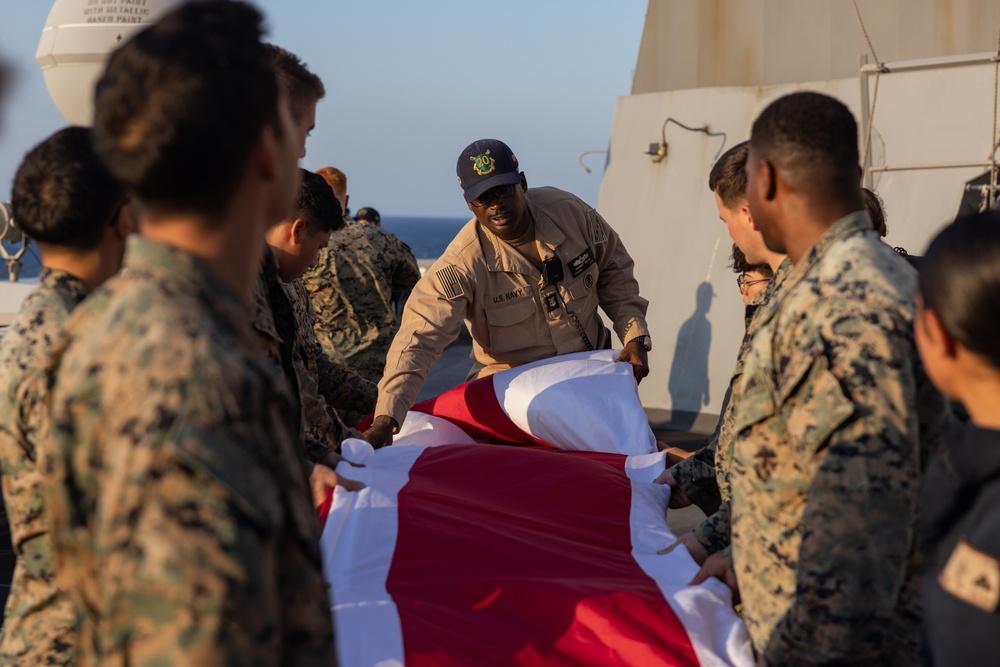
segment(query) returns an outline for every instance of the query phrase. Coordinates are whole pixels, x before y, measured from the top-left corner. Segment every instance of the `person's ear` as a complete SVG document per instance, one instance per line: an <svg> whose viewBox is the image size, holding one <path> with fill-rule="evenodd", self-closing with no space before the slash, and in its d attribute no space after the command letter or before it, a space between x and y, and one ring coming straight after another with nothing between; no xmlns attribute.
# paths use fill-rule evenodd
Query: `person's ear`
<svg viewBox="0 0 1000 667"><path fill-rule="evenodd" d="M119 210L112 226L117 237L123 241L132 233L138 231L138 217L133 203L127 201Z"/></svg>
<svg viewBox="0 0 1000 667"><path fill-rule="evenodd" d="M303 243L305 236L305 230L306 222L301 218L295 218L289 228L289 238L292 243L297 245Z"/></svg>
<svg viewBox="0 0 1000 667"><path fill-rule="evenodd" d="M520 181L522 189L522 190L526 191L528 186L524 172L520 172Z"/></svg>
<svg viewBox="0 0 1000 667"><path fill-rule="evenodd" d="M261 129L256 143L251 152L251 158L248 167L254 169L258 178L265 181L274 181L279 179L280 157L279 143L272 127L266 125ZM287 136L285 140L291 140Z"/></svg>
<svg viewBox="0 0 1000 667"><path fill-rule="evenodd" d="M943 354L950 359L956 358L958 353L958 342L947 330L936 313L932 310L927 309L925 312L928 324L935 339L939 341L940 348Z"/></svg>
<svg viewBox="0 0 1000 667"><path fill-rule="evenodd" d="M471 212L475 213L476 209L476 208L472 203L467 200L465 200L468 208Z"/></svg>
<svg viewBox="0 0 1000 667"><path fill-rule="evenodd" d="M740 207L739 212L744 219L749 225L752 229L756 231L756 227L755 227L748 203L745 201Z"/></svg>
<svg viewBox="0 0 1000 667"><path fill-rule="evenodd" d="M763 170L762 176L763 182L763 187L765 194L764 198L768 201L772 201L775 199L777 187L777 174L773 164L768 160L762 160Z"/></svg>
<svg viewBox="0 0 1000 667"><path fill-rule="evenodd" d="M936 354L951 360L957 358L958 344L954 337L947 332L939 317L933 310L926 308L919 309L920 326L924 327L925 338Z"/></svg>

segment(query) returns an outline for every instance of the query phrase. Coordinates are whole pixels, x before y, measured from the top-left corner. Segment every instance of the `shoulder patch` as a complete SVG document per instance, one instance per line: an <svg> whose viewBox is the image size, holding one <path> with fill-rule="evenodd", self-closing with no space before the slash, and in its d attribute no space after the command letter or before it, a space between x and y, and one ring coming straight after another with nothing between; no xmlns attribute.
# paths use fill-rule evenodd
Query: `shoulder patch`
<svg viewBox="0 0 1000 667"><path fill-rule="evenodd" d="M443 268L435 272L435 274L447 299L452 300L456 299L464 295L464 290L462 286L458 272L455 266L448 265Z"/></svg>
<svg viewBox="0 0 1000 667"><path fill-rule="evenodd" d="M1000 598L1000 562L992 556L973 547L962 537L952 552L943 570L938 576L938 582L945 591L962 601L988 613L996 611Z"/></svg>
<svg viewBox="0 0 1000 667"><path fill-rule="evenodd" d="M588 210L588 218L591 240L595 245L604 243L608 240L608 236L606 227L606 223L600 215L595 209Z"/></svg>

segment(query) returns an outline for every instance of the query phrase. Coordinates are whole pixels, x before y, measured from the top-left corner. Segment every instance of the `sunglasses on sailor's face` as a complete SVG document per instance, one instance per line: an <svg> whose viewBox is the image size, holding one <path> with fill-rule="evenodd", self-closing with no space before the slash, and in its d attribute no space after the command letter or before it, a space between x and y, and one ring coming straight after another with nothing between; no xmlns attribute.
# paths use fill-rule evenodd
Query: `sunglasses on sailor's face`
<svg viewBox="0 0 1000 667"><path fill-rule="evenodd" d="M500 199L510 196L514 192L515 185L504 185L489 190L470 202L475 206L480 207L488 207Z"/></svg>

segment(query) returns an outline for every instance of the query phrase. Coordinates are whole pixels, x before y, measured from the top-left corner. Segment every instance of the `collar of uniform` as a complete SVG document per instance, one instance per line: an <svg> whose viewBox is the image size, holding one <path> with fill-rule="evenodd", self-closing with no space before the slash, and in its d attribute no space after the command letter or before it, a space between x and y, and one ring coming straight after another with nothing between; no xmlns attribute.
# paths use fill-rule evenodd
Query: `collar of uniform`
<svg viewBox="0 0 1000 667"><path fill-rule="evenodd" d="M530 189L526 194L526 201L528 209L535 222L535 229L536 238L543 247L555 256L555 250L566 239L565 235L562 231L547 214L544 209L536 205L532 200L530 196L532 192Z"/></svg>
<svg viewBox="0 0 1000 667"><path fill-rule="evenodd" d="M249 317L248 305L242 296L198 258L184 250L154 241L135 233L128 238L122 272L154 275L162 283L177 285L182 291L196 294L213 310L225 317L237 331L245 331Z"/></svg>
<svg viewBox="0 0 1000 667"><path fill-rule="evenodd" d="M745 319L745 326L747 335L752 335L763 321L769 316L768 306L774 302L774 295L787 277L791 270L791 263L788 257L786 256L764 289L759 292L747 305Z"/></svg>
<svg viewBox="0 0 1000 667"><path fill-rule="evenodd" d="M794 266L788 278L789 287L793 286L812 270L822 259L834 244L849 235L861 231L873 229L871 220L866 211L861 210L847 215L836 222L825 232L807 252L800 262Z"/></svg>
<svg viewBox="0 0 1000 667"><path fill-rule="evenodd" d="M1000 431L976 427L972 424L963 424L955 429L950 448L951 460L964 485L975 486L1000 475Z"/></svg>
<svg viewBox="0 0 1000 667"><path fill-rule="evenodd" d="M273 249L270 245L266 245L262 258L262 266L261 271L263 275L270 279L274 278L280 280L279 275L279 266Z"/></svg>
<svg viewBox="0 0 1000 667"><path fill-rule="evenodd" d="M798 264L792 265L787 256L779 268L779 274L784 266L785 271L781 281L775 280L768 288L774 287L766 310L757 324L761 325L771 320L780 306L782 299L774 298L779 289L783 292L791 289L805 278L822 259L833 245L847 236L859 232L872 229L871 219L866 211L856 211L838 220L818 239Z"/></svg>
<svg viewBox="0 0 1000 667"><path fill-rule="evenodd" d="M252 319L254 328L269 337L277 341L283 340L277 330L270 298L270 291L276 285L281 285L277 261L272 248L268 245L265 249L261 264L261 268L255 281L251 297Z"/></svg>
<svg viewBox="0 0 1000 667"><path fill-rule="evenodd" d="M75 304L82 302L91 292L90 287L83 281L77 277L65 271L43 267L40 273L39 280L40 286L50 289L60 294Z"/></svg>

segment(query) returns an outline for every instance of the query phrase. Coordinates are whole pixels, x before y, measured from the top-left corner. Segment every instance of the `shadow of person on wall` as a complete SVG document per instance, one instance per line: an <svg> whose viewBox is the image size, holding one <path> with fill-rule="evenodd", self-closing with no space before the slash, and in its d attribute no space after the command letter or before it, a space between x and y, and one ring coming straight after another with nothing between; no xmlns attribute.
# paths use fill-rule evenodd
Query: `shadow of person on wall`
<svg viewBox="0 0 1000 667"><path fill-rule="evenodd" d="M703 282L697 287L695 312L681 325L678 335L667 387L671 397L671 417L668 427L680 430L690 430L699 412L710 400L708 361L711 344L711 324L707 317L714 295L710 282Z"/></svg>

